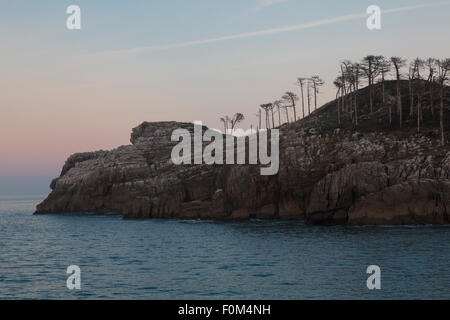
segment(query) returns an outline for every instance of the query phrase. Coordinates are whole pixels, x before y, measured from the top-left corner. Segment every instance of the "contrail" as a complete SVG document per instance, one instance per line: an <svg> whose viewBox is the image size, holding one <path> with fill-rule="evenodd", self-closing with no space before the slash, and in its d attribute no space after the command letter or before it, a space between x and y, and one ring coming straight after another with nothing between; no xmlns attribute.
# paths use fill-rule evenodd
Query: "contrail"
<svg viewBox="0 0 450 320"><path fill-rule="evenodd" d="M149 53L166 50L180 48L189 47L225 41L248 38L296 31L327 25L360 19L369 16L365 13L356 13L317 21L309 23L286 26L259 31L243 33L220 37L194 41L176 43L172 44L164 45L135 48L91 54L87 56L98 55L117 55L128 54ZM382 10L382 14L387 14L414 10L432 7L436 7L449 5L450 1L445 1L441 2L437 2L389 9L385 10Z"/></svg>

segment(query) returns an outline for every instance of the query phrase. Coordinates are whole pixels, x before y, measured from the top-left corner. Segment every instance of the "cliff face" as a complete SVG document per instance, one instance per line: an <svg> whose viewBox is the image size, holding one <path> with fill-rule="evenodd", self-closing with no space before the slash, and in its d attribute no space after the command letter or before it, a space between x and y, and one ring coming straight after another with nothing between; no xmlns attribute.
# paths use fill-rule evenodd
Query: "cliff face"
<svg viewBox="0 0 450 320"><path fill-rule="evenodd" d="M351 130L336 129L318 130L309 122L305 121L282 126L280 130L280 172L274 176L260 176L260 166L248 165L174 165L171 160L171 151L176 142L171 142L170 137L174 129L183 128L193 132L193 124L172 122L144 123L133 129L130 146L123 146L111 151L103 151L73 155L66 161L60 177L54 180L51 185L52 191L46 200L37 206L37 213L93 212L97 213L118 212L129 218L233 219L263 218L268 219L303 219L310 224L400 224L449 223L450 195L450 150L437 146L437 139L426 135L409 135L400 136L387 133L355 132Z"/></svg>

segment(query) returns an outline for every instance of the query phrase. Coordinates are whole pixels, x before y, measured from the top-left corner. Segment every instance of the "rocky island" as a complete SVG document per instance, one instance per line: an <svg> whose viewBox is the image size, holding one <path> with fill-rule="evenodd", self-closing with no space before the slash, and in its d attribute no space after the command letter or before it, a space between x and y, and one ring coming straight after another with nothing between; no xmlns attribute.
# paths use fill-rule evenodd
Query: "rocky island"
<svg viewBox="0 0 450 320"><path fill-rule="evenodd" d="M369 114L362 113L357 126L345 120L338 126L336 122L338 105L336 100L323 106L304 119L280 126L280 166L278 174L273 176L262 176L257 165L174 165L171 160L171 151L176 143L170 140L173 130L183 128L193 131L193 124L172 122L145 122L132 130L131 144L109 151L101 151L75 154L68 158L59 177L52 181L50 196L37 206L36 214L88 212L101 214L111 212L121 213L126 219L163 218L233 220L258 218L263 219L290 219L303 220L308 224L351 225L382 224L388 225L409 224L450 224L450 146L441 146L435 118L424 118L420 134L415 131L413 118L402 128L387 124L387 105ZM359 91L361 110L368 107L368 88ZM389 83L387 90L394 95L394 83ZM444 112L448 120L448 108Z"/></svg>

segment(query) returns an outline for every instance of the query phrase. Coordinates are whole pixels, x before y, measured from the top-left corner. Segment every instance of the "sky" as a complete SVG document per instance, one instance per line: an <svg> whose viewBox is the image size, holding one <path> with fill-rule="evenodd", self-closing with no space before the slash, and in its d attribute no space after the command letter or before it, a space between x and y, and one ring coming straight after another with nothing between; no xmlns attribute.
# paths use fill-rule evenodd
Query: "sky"
<svg viewBox="0 0 450 320"><path fill-rule="evenodd" d="M76 152L111 149L129 142L131 129L144 121L200 121L212 128L221 128L219 117L240 112L247 116L242 127L247 128L257 123L258 105L279 99L284 92L300 90L293 84L297 77L321 76L326 82L319 95L319 105L333 99L335 94L332 83L339 69L339 62L345 59L358 60L368 54L381 54L388 56L444 58L450 56L450 1L400 0L332 0L312 1L290 0L129 0L39 0L0 0L0 194L47 193L51 179L58 176L66 158ZM365 12L369 5L378 5L382 12L382 30L367 30ZM81 30L66 29L67 7L74 4L81 8Z"/></svg>

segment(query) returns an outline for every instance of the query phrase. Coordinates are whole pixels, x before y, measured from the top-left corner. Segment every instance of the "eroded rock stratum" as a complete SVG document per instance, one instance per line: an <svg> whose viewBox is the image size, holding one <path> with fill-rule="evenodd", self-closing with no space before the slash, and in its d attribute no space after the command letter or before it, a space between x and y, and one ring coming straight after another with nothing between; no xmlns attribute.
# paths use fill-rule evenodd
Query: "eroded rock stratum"
<svg viewBox="0 0 450 320"><path fill-rule="evenodd" d="M173 129L185 128L193 132L193 124L172 122L143 123L132 131L131 144L113 150L74 154L65 163L61 175L51 183L52 192L37 208L36 214L87 212L101 213L114 212L121 213L127 218L232 219L262 218L267 219L298 219L313 224L449 224L450 192L450 152L448 148L438 147L435 140L424 135L399 136L380 132L359 133L352 130L319 130L300 122L282 126L280 130L280 168L278 174L273 176L261 176L259 165L174 165L171 160L171 149L177 143L170 140Z"/></svg>

